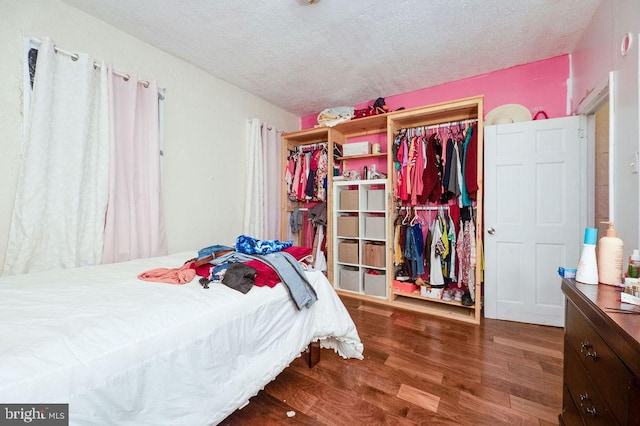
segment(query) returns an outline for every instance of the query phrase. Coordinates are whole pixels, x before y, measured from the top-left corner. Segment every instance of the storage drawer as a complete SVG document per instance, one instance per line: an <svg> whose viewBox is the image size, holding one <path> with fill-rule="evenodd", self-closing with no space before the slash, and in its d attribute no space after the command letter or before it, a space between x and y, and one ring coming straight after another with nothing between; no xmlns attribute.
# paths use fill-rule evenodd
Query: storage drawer
<svg viewBox="0 0 640 426"><path fill-rule="evenodd" d="M386 247L385 244L365 243L363 251L363 264L368 266L382 268L386 267L385 251Z"/></svg>
<svg viewBox="0 0 640 426"><path fill-rule="evenodd" d="M596 384L602 396L608 403L615 417L623 424L627 424L629 405L629 391L634 378L632 374L618 357L596 332L589 321L577 308L573 303L569 302L567 306L565 332L567 343L575 353L578 361L590 375Z"/></svg>
<svg viewBox="0 0 640 426"><path fill-rule="evenodd" d="M565 385L563 388L563 406L561 420L561 425L568 426L577 425L581 425L582 421L577 407L574 402L567 386Z"/></svg>
<svg viewBox="0 0 640 426"><path fill-rule="evenodd" d="M367 210L372 211L385 211L385 190L367 190Z"/></svg>
<svg viewBox="0 0 640 426"><path fill-rule="evenodd" d="M359 237L359 216L341 216L337 218L337 237Z"/></svg>
<svg viewBox="0 0 640 426"><path fill-rule="evenodd" d="M364 225L364 237L374 239L385 239L385 216L366 216Z"/></svg>
<svg viewBox="0 0 640 426"><path fill-rule="evenodd" d="M357 242L349 241L344 241L339 243L338 248L338 262L344 263L359 264L359 251Z"/></svg>
<svg viewBox="0 0 640 426"><path fill-rule="evenodd" d="M339 200L339 210L358 210L359 206L359 190L340 190L339 193L340 195Z"/></svg>
<svg viewBox="0 0 640 426"><path fill-rule="evenodd" d="M360 273L358 269L354 268L340 268L338 288L351 291L359 292L359 277Z"/></svg>
<svg viewBox="0 0 640 426"><path fill-rule="evenodd" d="M387 297L386 296L387 285L386 280L386 274L380 274L364 273L364 293L368 295Z"/></svg>
<svg viewBox="0 0 640 426"><path fill-rule="evenodd" d="M606 404L603 401L601 396L597 391L595 386L590 379L586 371L582 368L582 364L579 360L580 356L570 346L565 339L565 363L564 380L574 403L583 422L588 425L596 425L609 426L618 424L614 419Z"/></svg>

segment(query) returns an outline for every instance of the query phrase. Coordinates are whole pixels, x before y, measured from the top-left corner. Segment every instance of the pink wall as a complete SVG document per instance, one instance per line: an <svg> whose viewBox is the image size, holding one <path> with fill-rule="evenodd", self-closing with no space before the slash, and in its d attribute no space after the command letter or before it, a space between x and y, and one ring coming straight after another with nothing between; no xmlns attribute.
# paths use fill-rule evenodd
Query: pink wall
<svg viewBox="0 0 640 426"><path fill-rule="evenodd" d="M509 103L518 103L524 105L532 111L532 115L539 109L544 110L550 118L566 116L567 102L567 81L569 77L569 55L563 55L552 58L448 83L398 95L384 96L389 109L393 111L400 107L411 108L480 95L484 95L484 110L485 114L498 106ZM311 128L317 124L317 113L301 118L301 129ZM363 108L373 104L373 100L362 104L354 105L355 108Z"/></svg>

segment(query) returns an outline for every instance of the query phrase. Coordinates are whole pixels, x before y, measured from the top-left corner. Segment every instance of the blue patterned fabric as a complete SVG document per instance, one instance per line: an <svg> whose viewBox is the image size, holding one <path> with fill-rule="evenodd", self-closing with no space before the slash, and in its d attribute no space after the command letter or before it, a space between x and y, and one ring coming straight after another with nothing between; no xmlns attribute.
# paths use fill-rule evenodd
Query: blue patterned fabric
<svg viewBox="0 0 640 426"><path fill-rule="evenodd" d="M257 254L262 255L281 251L286 248L293 246L293 241L288 241L282 242L278 240L260 240L245 235L241 235L237 237L235 245L235 250L240 253L249 254Z"/></svg>
<svg viewBox="0 0 640 426"><path fill-rule="evenodd" d="M226 246L222 245L213 245L200 249L198 252L198 259L200 260L204 258L213 254L214 255L220 251L224 251L233 250L233 247Z"/></svg>

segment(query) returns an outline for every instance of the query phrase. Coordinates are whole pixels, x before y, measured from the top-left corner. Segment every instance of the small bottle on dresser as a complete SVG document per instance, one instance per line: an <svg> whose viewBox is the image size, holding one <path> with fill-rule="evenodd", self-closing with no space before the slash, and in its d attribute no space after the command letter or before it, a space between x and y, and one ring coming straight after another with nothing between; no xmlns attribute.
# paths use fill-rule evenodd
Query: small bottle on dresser
<svg viewBox="0 0 640 426"><path fill-rule="evenodd" d="M597 285L599 276L598 273L598 267L596 257L597 229L595 228L585 228L585 231L582 250L576 274L576 281L585 284Z"/></svg>
<svg viewBox="0 0 640 426"><path fill-rule="evenodd" d="M633 278L640 278L640 250L634 248L632 255L629 256L628 267L628 277Z"/></svg>

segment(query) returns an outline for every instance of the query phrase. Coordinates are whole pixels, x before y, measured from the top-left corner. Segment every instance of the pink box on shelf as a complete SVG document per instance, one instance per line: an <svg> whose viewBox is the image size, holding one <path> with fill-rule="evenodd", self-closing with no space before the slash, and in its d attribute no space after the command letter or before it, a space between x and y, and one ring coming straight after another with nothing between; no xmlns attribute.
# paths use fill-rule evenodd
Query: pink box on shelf
<svg viewBox="0 0 640 426"><path fill-rule="evenodd" d="M419 286L415 285L414 283L397 280L393 280L393 287L394 291L396 291L404 293L412 293L418 290Z"/></svg>

